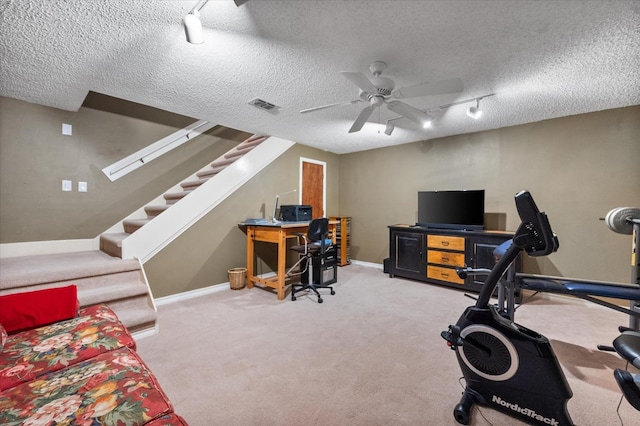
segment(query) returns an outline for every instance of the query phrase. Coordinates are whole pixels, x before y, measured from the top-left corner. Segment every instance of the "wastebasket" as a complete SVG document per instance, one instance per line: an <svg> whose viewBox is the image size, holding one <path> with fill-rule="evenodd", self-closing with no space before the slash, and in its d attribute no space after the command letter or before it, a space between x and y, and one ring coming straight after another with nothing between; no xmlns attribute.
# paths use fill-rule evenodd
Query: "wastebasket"
<svg viewBox="0 0 640 426"><path fill-rule="evenodd" d="M236 290L241 289L245 287L245 280L247 269L245 268L233 268L228 270L229 281L231 289Z"/></svg>

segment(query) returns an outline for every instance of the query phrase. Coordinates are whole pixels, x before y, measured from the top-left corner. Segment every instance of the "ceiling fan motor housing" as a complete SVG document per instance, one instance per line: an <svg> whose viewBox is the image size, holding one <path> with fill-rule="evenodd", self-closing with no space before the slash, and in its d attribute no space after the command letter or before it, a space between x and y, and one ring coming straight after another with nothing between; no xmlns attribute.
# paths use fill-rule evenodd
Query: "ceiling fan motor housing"
<svg viewBox="0 0 640 426"><path fill-rule="evenodd" d="M368 101L373 97L381 96L384 97L389 97L395 87L394 81L389 78L378 76L370 78L371 83L375 86L376 90L375 92L368 92L361 90L359 94L361 99Z"/></svg>

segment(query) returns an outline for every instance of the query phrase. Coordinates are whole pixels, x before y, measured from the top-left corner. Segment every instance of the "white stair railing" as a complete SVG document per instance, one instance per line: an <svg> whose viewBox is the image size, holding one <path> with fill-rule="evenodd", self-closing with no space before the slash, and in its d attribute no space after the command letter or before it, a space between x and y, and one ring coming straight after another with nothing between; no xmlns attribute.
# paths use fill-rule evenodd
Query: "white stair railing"
<svg viewBox="0 0 640 426"><path fill-rule="evenodd" d="M218 205L250 179L296 143L275 137L270 137L227 167L215 176L204 183L169 208L122 241L122 259L138 258L144 263Z"/></svg>
<svg viewBox="0 0 640 426"><path fill-rule="evenodd" d="M102 171L112 182L122 177L158 157L174 149L216 126L217 125L205 120L200 120L160 140L102 169Z"/></svg>

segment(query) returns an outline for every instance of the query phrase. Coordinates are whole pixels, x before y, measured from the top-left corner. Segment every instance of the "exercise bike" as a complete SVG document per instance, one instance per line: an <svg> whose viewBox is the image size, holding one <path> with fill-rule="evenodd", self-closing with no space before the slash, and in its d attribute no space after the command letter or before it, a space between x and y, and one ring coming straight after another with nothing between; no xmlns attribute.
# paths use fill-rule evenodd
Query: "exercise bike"
<svg viewBox="0 0 640 426"><path fill-rule="evenodd" d="M536 332L518 324L489 302L492 294L503 276L520 252L524 251L530 256L546 256L558 250L559 243L544 212L539 211L531 195L525 190L515 195L516 208L522 221L513 239L490 272L474 306L468 307L457 322L440 334L455 352L467 385L460 401L454 408L454 417L460 424L469 424L472 404L487 406L531 424L562 425L574 425L567 410L567 402L573 395L548 339ZM640 357L640 341L626 335L624 345L628 352L624 357L633 362L633 357ZM637 376L623 377L627 386L640 395L640 389L634 381Z"/></svg>

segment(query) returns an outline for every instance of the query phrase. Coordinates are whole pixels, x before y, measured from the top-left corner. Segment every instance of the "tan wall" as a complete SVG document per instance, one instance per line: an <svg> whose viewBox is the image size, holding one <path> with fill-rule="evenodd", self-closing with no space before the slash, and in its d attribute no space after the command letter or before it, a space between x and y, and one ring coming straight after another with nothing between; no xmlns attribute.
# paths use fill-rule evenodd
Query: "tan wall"
<svg viewBox="0 0 640 426"><path fill-rule="evenodd" d="M229 281L227 273L229 268L246 266L246 234L237 225L247 218L272 217L275 195L298 187L300 157L327 162L327 215L337 215L340 186L339 156L296 144L173 242L145 264L145 270L155 297L160 297L201 288ZM261 259L257 264L257 273L267 273L275 269L274 245L265 243L255 248ZM285 204L298 204L299 193L282 196L281 202Z"/></svg>
<svg viewBox="0 0 640 426"><path fill-rule="evenodd" d="M636 106L500 129L338 156L297 144L145 265L155 296L160 297L227 281L227 269L246 264L245 236L236 223L248 217L271 216L275 194L297 187L300 156L328 162L327 215L352 216L352 259L380 264L388 254L388 225L417 221L417 190L480 188L487 190L487 210L493 228L513 230L518 224L512 196L522 188L531 190L540 208L548 213L562 244L558 253L547 258L525 263L528 271L624 282L629 280L631 237L610 232L599 218L617 206L640 206L640 107ZM83 108L74 113L0 97L0 239L1 243L42 240L91 238L193 172L238 141L226 131L225 140L211 145L212 135L192 142L111 184L99 169L175 131L185 118L166 113L138 114L128 109L122 114L96 108ZM259 272L271 271L273 263L269 248L263 246ZM74 192L63 193L60 187L62 178L74 180ZM74 124L73 137L60 135L62 122ZM78 179L89 182L89 192L81 195L76 189ZM292 200L282 198L284 203L297 202L297 193Z"/></svg>
<svg viewBox="0 0 640 426"><path fill-rule="evenodd" d="M340 215L353 216L352 235L352 257L358 260L379 263L388 255L388 225L399 223L415 223L417 219L417 194L419 190L486 189L486 211L491 213L492 229L502 222L507 230L516 230L518 219L512 196L523 188L531 191L540 209L547 212L554 230L560 237L560 250L547 258L525 262L526 269L531 272L610 281L630 282L631 236L617 234L609 230L599 218L615 207L626 206L640 207L640 107L636 106L557 119L472 134L456 136L345 155L341 156L341 170Z"/></svg>
<svg viewBox="0 0 640 426"><path fill-rule="evenodd" d="M0 243L93 238L211 161L247 137L247 133L216 128L168 153L114 182L109 181L101 169L195 121L189 118L121 101L109 106L110 110L123 109L123 114L92 108L83 107L77 112L64 111L7 98L0 99ZM63 179L73 181L73 192L63 192L60 185ZM65 137L61 132L63 123L73 124L73 134ZM77 190L78 181L88 182L88 192L80 194ZM101 100L93 96L94 105Z"/></svg>

